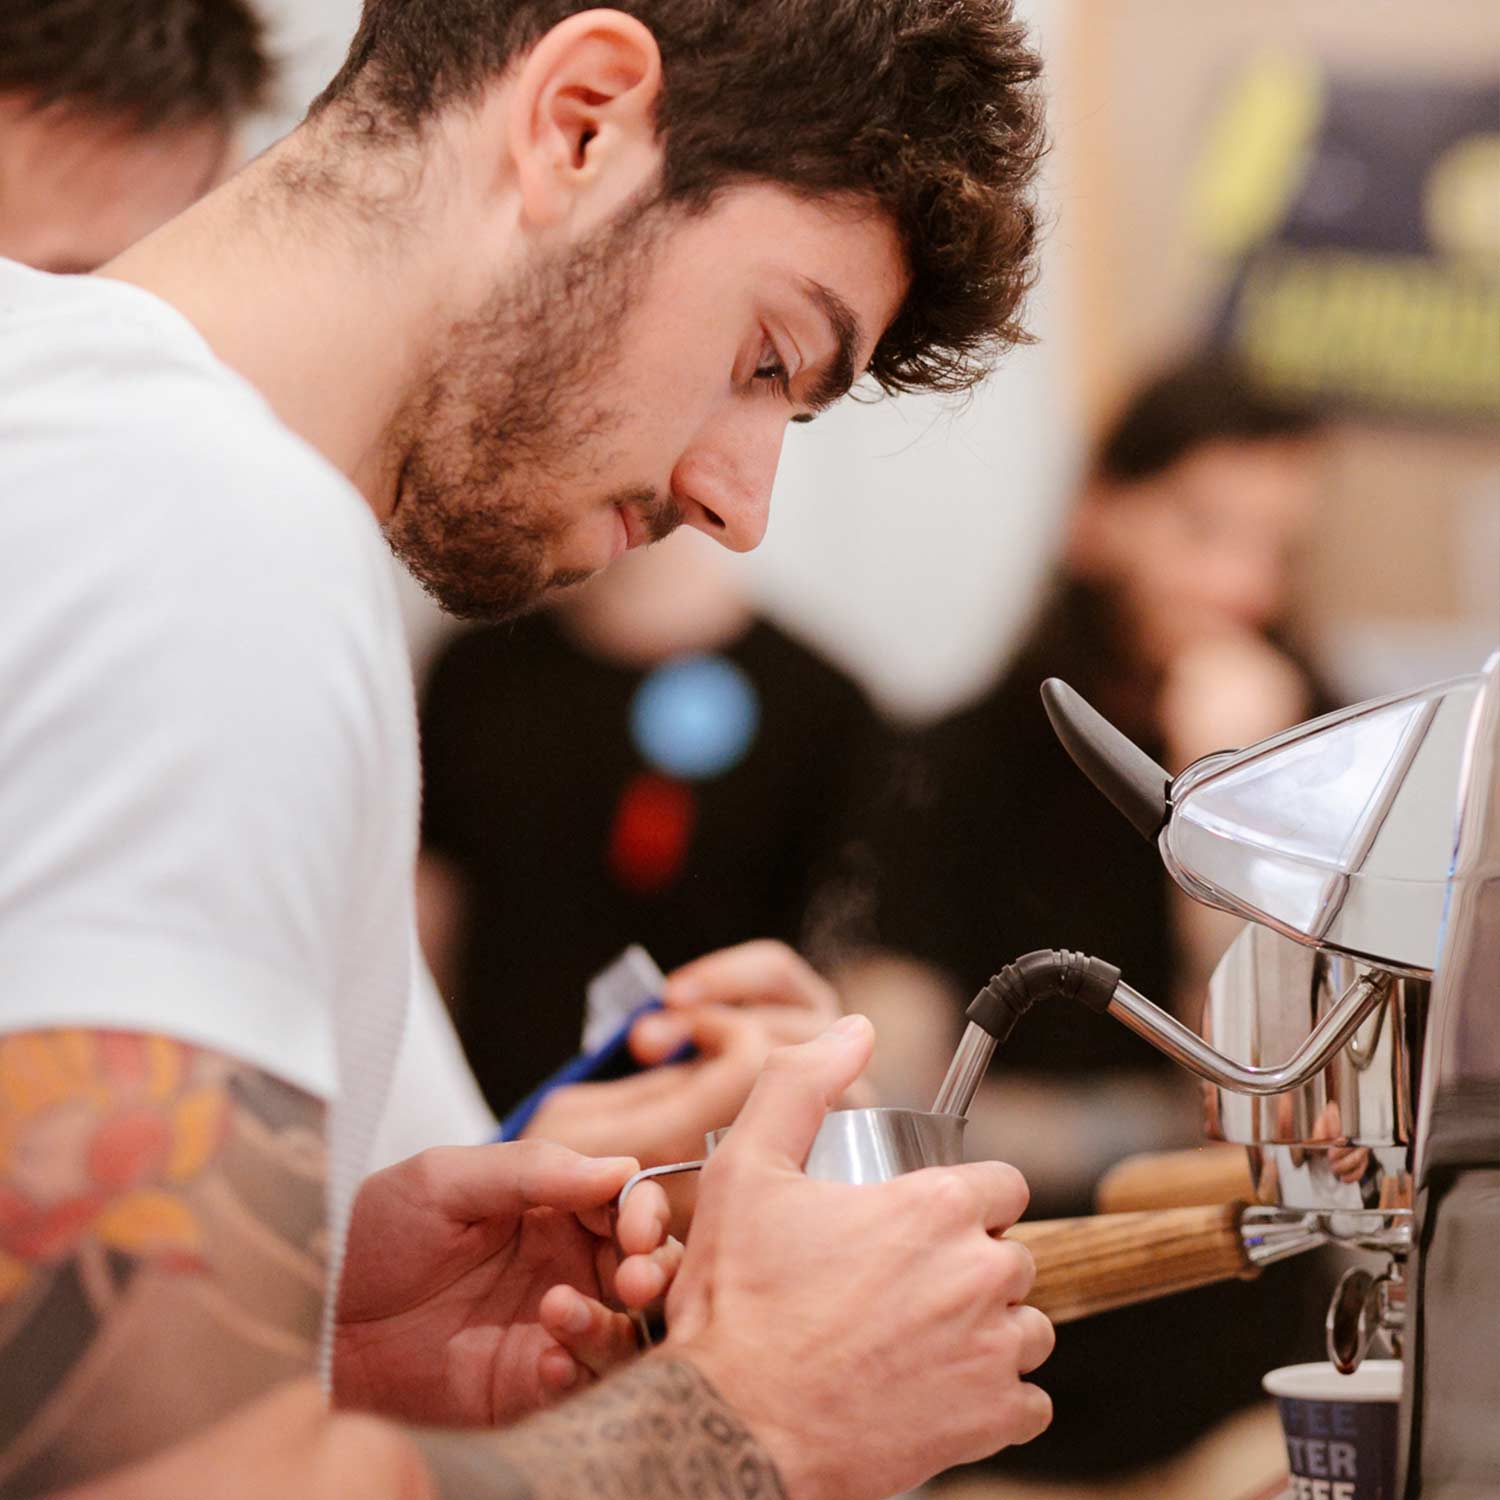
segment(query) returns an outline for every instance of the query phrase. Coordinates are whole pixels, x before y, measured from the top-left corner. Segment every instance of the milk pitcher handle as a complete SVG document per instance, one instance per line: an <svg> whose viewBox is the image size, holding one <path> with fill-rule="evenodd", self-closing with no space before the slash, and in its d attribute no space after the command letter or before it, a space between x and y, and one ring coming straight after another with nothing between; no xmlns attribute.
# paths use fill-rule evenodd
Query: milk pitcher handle
<svg viewBox="0 0 1500 1500"><path fill-rule="evenodd" d="M629 1195L639 1184L650 1179L701 1170L706 1164L706 1159L665 1165L644 1169L630 1177L623 1186L618 1196L615 1206L616 1215L622 1211Z"/></svg>
<svg viewBox="0 0 1500 1500"><path fill-rule="evenodd" d="M642 1170L628 1179L621 1189L615 1204L615 1216L622 1211L629 1195L641 1182L651 1179L701 1170L706 1163L706 1159L658 1166ZM628 1314L636 1330L638 1342L642 1348L653 1348L654 1341L648 1320L642 1312L632 1309Z"/></svg>

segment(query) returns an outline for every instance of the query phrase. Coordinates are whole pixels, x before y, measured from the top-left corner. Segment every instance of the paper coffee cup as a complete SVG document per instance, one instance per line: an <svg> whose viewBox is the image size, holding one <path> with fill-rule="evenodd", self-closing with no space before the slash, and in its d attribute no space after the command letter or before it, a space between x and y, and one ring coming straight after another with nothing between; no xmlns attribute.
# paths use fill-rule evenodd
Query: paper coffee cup
<svg viewBox="0 0 1500 1500"><path fill-rule="evenodd" d="M1395 1500L1398 1410L1403 1366L1396 1360L1365 1360L1352 1375L1342 1375L1328 1362L1295 1365L1273 1370L1263 1378L1264 1389L1277 1400L1292 1478L1289 1500Z"/></svg>

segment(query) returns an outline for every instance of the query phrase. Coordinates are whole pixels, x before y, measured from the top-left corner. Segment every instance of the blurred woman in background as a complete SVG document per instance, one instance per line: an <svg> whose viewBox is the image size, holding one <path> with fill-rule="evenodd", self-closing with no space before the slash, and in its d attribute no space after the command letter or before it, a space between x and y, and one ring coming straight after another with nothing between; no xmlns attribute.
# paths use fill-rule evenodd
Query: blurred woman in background
<svg viewBox="0 0 1500 1500"><path fill-rule="evenodd" d="M908 741L880 779L880 812L861 856L874 882L880 957L860 964L845 979L846 1000L877 1021L879 1085L890 1101L929 1104L959 1031L962 1006L996 969L1026 951L1052 946L1080 949L1119 965L1134 986L1192 1020L1206 978L1235 925L1175 895L1157 854L1083 778L1053 736L1038 693L1045 678L1060 676L1171 771L1213 750L1252 742L1331 706L1283 626L1298 545L1315 513L1319 482L1319 420L1311 413L1270 399L1230 364L1198 359L1160 374L1134 393L1099 446L1070 521L1059 571L1007 672L981 700ZM1317 1324L1273 1311L1305 1274L1294 1269L1257 1285L1214 1288L1064 1328L1044 1379L1058 1410L1054 1430L1006 1464L1061 1475L1110 1475L1167 1455L1258 1394L1258 1375L1290 1353L1282 1330ZM1188 1077L1111 1018L1075 1009L1027 1018L1001 1052L971 1111L970 1154L1015 1161L1032 1183L1033 1218L1089 1213L1098 1176L1126 1154L1198 1143L1202 1118ZM1101 1370L1119 1374L1102 1399Z"/></svg>

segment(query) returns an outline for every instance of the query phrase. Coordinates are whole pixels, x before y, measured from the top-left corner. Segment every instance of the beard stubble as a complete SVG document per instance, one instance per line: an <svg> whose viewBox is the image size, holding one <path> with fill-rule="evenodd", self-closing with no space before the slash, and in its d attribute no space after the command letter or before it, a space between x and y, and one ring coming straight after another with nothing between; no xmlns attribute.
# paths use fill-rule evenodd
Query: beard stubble
<svg viewBox="0 0 1500 1500"><path fill-rule="evenodd" d="M594 389L620 367L626 321L637 290L650 273L668 214L661 204L642 200L592 237L496 288L477 313L454 324L392 427L391 446L398 475L395 508L385 532L393 551L444 610L461 619L503 620L535 608L549 593L582 582L591 571L555 569L548 564L549 545L579 519L557 497L585 489L625 418L598 400ZM642 518L651 541L667 535L683 519L677 503L646 483L604 491L586 503L594 508L628 505Z"/></svg>

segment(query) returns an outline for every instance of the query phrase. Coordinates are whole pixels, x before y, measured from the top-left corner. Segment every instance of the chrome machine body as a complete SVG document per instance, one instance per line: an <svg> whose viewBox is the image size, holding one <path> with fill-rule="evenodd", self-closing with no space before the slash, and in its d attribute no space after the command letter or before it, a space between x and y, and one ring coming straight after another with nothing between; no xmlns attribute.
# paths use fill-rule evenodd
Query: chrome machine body
<svg viewBox="0 0 1500 1500"><path fill-rule="evenodd" d="M1046 689L1049 713L1074 758L1137 827L1155 836L1168 871L1190 896L1250 922L1222 960L1212 983L1200 1036L1120 982L1106 1008L1207 1083L1211 1134L1246 1145L1259 1201L1243 1218L1248 1250L1261 1263L1335 1240L1385 1255L1385 1270L1346 1272L1328 1310L1329 1357L1352 1370L1378 1333L1386 1334L1404 1358L1402 1500L1472 1500L1500 1494L1500 934L1500 654L1481 673L1343 710L1246 749L1205 757L1172 781L1060 683Z"/></svg>

